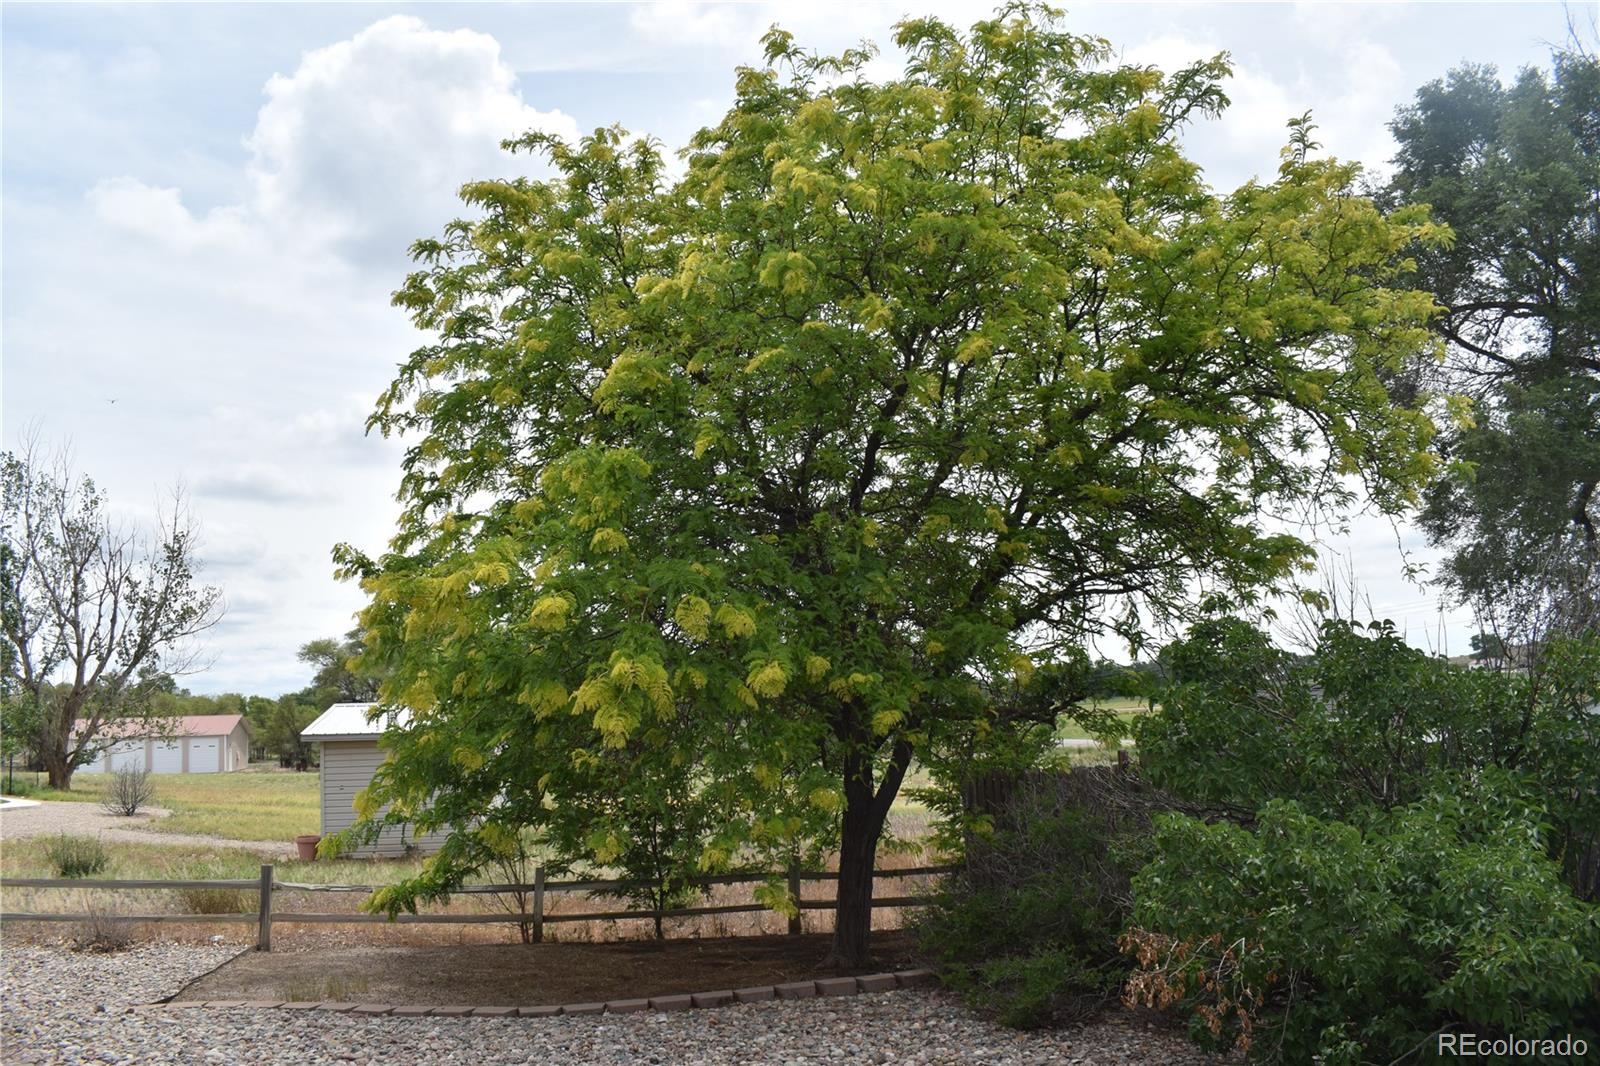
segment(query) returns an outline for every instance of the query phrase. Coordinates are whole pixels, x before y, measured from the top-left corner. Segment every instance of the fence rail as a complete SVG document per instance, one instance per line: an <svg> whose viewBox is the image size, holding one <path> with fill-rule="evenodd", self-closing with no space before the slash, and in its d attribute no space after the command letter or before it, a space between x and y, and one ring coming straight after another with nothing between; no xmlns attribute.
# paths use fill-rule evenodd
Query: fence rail
<svg viewBox="0 0 1600 1066"><path fill-rule="evenodd" d="M174 880L142 880L35 878L2 878L0 882L0 888L79 888L90 887L96 889L229 889L254 890L259 887L258 879Z"/></svg>
<svg viewBox="0 0 1600 1066"><path fill-rule="evenodd" d="M392 918L380 914L276 911L272 897L284 891L371 893L381 886L353 885L324 885L276 880L272 864L263 864L259 878L196 880L109 880L46 878L0 878L0 889L154 890L231 889L258 894L255 913L195 914L68 914L0 911L0 922L89 922L110 920L133 923L249 923L257 925L257 950L270 951L272 926L282 924L476 924L509 923L527 928L533 941L542 939L544 924L581 921L646 920L769 911L768 907L758 903L648 910L630 908L604 911L546 913L546 893L621 891L624 882L597 880L546 880L543 869L536 869L532 884L465 885L452 894L490 894L515 897L518 910L488 914L401 914ZM838 881L837 872L790 869L786 878L798 912L788 920L791 935L801 932L800 911L832 909L833 900L805 900L800 892L803 881ZM936 876L956 872L956 866L924 866L874 871L874 880ZM693 879L692 886L701 888L769 881L774 875L751 873ZM873 899L873 909L913 907L929 903L927 895L904 895Z"/></svg>

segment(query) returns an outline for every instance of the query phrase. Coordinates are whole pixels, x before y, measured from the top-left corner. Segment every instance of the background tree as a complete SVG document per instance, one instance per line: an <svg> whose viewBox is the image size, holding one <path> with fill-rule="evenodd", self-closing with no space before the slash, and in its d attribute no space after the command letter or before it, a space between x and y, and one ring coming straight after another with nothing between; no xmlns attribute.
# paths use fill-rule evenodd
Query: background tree
<svg viewBox="0 0 1600 1066"><path fill-rule="evenodd" d="M1481 632L1473 635L1469 641L1473 659L1484 660L1502 662L1508 659L1510 651L1502 638L1495 634Z"/></svg>
<svg viewBox="0 0 1600 1066"><path fill-rule="evenodd" d="M6 786L8 792L14 788L14 770L19 759L23 761L24 769L35 763L34 746L41 731L41 719L38 702L33 695L20 692L10 681L8 673L0 682L0 757L9 773Z"/></svg>
<svg viewBox="0 0 1600 1066"><path fill-rule="evenodd" d="M255 728L255 740L263 754L278 759L281 765L305 769L316 762L317 746L301 740L300 732L332 704L343 702L366 703L378 699L379 678L354 673L350 665L361 649L361 632L357 628L341 638L319 638L303 644L298 651L298 659L315 670L310 683L303 688L274 699L251 697L243 704Z"/></svg>
<svg viewBox="0 0 1600 1066"><path fill-rule="evenodd" d="M311 684L299 693L302 699L324 710L333 703L342 702L362 703L375 701L378 697L381 678L355 672L350 665L362 652L362 631L358 628L350 631L342 638L322 638L306 642L298 651L298 659L315 669Z"/></svg>
<svg viewBox="0 0 1600 1066"><path fill-rule="evenodd" d="M1476 608L1485 626L1516 644L1534 645L1544 629L1582 630L1600 620L1600 324L1600 60L1576 50L1557 53L1549 73L1528 68L1504 86L1489 67L1465 66L1422 88L1390 126L1401 147L1386 195L1394 204L1425 204L1455 231L1454 242L1420 251L1418 278L1445 308L1435 325L1449 344L1439 386L1471 399L1471 415L1449 426L1444 442L1449 474L1430 491L1421 521L1432 541L1450 552L1442 577L1446 587Z"/></svg>
<svg viewBox="0 0 1600 1066"><path fill-rule="evenodd" d="M3 495L3 528L0 532L0 626L10 647L7 658L8 680L38 710L35 750L46 768L51 788L69 789L74 771L97 757L107 743L102 733L108 722L134 719L160 732L160 709L153 699L168 680L194 663L186 641L213 625L221 615L220 590L196 583L195 532L180 497L149 537L115 525L107 516L105 498L89 478L76 478L63 455L50 462L32 445L20 454L0 454L0 491Z"/></svg>
<svg viewBox="0 0 1600 1066"><path fill-rule="evenodd" d="M244 698L244 713L250 727L251 740L250 744L252 761L264 759L269 753L264 741L263 733L275 701L268 697L256 695L251 695Z"/></svg>
<svg viewBox="0 0 1600 1066"><path fill-rule="evenodd" d="M768 69L739 70L733 110L691 141L684 177L672 181L655 146L603 129L575 146L533 134L515 146L548 155L557 178L473 183L463 194L482 216L415 245L420 267L396 298L436 340L405 363L371 424L408 435L401 530L380 560L343 548L337 557L370 594L368 660L392 670L383 698L412 712L361 809L457 829L425 873L370 902L394 910L449 891L500 837L593 797L564 789L563 765L619 749L663 722L682 729L655 757L694 759L699 774L740 798L701 846L700 867L780 861L767 827L820 811L837 819L840 846L834 960L855 966L867 959L875 851L910 761L1053 724L1051 700L1016 700L1035 714L998 715L990 694L1024 687L1036 663L1071 654L1095 631L1136 637L1153 614L1184 615L1198 589L1243 597L1286 580L1308 553L1301 540L1268 532L1260 519L1311 498L1348 501L1357 474L1379 507L1403 507L1431 471L1429 418L1389 394L1383 380L1431 349L1428 295L1389 288L1409 249L1435 232L1418 209L1385 216L1353 190L1357 167L1287 155L1276 180L1213 196L1175 141L1184 122L1223 107L1221 60L1171 73L1111 65L1107 43L1064 33L1042 9L1013 7L963 34L933 19L902 23L895 40L910 56L904 78L874 83L862 73L867 53L813 57L776 30L767 37Z"/></svg>
<svg viewBox="0 0 1600 1066"><path fill-rule="evenodd" d="M268 755L277 759L281 765L304 770L316 762L316 745L302 740L300 735L328 705L322 705L321 709L306 700L299 693L290 693L273 700L265 714L261 732L261 746Z"/></svg>

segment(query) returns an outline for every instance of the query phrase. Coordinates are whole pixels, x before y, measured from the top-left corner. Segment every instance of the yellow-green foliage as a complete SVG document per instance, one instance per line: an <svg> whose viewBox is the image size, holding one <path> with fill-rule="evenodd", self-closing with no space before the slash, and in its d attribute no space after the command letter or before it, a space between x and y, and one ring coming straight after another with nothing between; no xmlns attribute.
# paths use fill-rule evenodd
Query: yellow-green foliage
<svg viewBox="0 0 1600 1066"><path fill-rule="evenodd" d="M872 81L863 52L819 58L772 31L765 66L739 71L730 112L692 139L679 172L653 143L604 128L574 143L531 133L516 148L544 156L556 178L468 185L471 219L431 242L396 300L433 339L404 364L371 420L380 431L408 434L399 535L381 559L341 548L342 571L364 582L370 661L389 671L384 698L413 709L373 790L415 810L419 828L498 822L531 828L571 862L613 861L664 900L687 887L668 875L746 860L774 869L832 842L844 810L880 819L912 757L933 768L1018 748L1052 726L1051 654L1108 625L1137 636L1138 616L1105 617L1102 593L1183 611L1197 586L1252 595L1290 580L1310 548L1260 520L1262 512L1316 494L1333 505L1358 470L1382 507L1405 506L1433 468L1429 414L1387 393L1396 367L1432 356L1428 296L1398 288L1409 254L1442 234L1419 211L1389 216L1359 194L1357 167L1293 155L1270 180L1217 196L1181 151L1179 128L1223 107L1224 60L1170 75L1116 64L1108 44L1068 33L1042 8L1016 7L963 33L931 18L901 24L905 76ZM491 843L461 832L417 879L374 903L395 908L439 893L493 856Z"/></svg>

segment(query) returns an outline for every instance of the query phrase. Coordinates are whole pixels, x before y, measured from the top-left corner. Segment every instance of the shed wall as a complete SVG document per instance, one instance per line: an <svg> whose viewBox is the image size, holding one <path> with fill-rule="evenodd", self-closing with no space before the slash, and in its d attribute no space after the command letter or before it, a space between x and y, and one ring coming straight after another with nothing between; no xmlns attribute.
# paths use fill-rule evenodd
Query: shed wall
<svg viewBox="0 0 1600 1066"><path fill-rule="evenodd" d="M226 769L231 770L238 770L246 768L249 762L249 736L246 728L242 720L229 735L227 741L230 754L226 758Z"/></svg>
<svg viewBox="0 0 1600 1066"><path fill-rule="evenodd" d="M388 754L374 740L322 742L321 767L321 822L323 835L336 833L354 824L356 817L353 804L356 794L367 785ZM386 827L375 844L363 846L349 853L354 857L402 856L408 842L425 852L436 851L446 840L448 833L435 833L418 837L397 827Z"/></svg>

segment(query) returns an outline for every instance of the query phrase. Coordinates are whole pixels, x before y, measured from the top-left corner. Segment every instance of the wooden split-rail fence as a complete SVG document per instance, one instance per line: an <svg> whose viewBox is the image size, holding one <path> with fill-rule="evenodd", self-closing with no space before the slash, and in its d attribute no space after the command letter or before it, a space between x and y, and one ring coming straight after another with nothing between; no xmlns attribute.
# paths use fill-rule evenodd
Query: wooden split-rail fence
<svg viewBox="0 0 1600 1066"><path fill-rule="evenodd" d="M45 878L0 878L0 890L16 889L137 890L234 890L257 893L258 903L255 913L75 914L0 911L0 924L15 922L222 923L254 923L257 928L256 950L270 951L274 924L334 924L359 923L442 924L514 923L522 927L532 941L542 940L544 924L575 921L647 920L769 911L759 902L656 910L632 908L587 912L546 912L546 895L559 893L620 891L623 882L598 880L547 880L543 868L536 869L531 884L462 885L452 895L492 895L513 900L517 909L499 913L452 913L387 915L352 912L306 912L274 910L274 894L285 891L356 893L370 894L382 886L313 884L277 880L272 864L263 864L256 879L133 880ZM832 909L833 900L803 898L803 882L837 881L837 872L810 872L791 868L787 884L798 911ZM937 876L957 871L955 866L924 866L874 871L874 879ZM738 874L697 879L691 884L701 888L768 881L768 874ZM925 905L931 897L923 895L874 898L873 908L900 908ZM788 933L799 934L802 929L799 913L789 918Z"/></svg>

